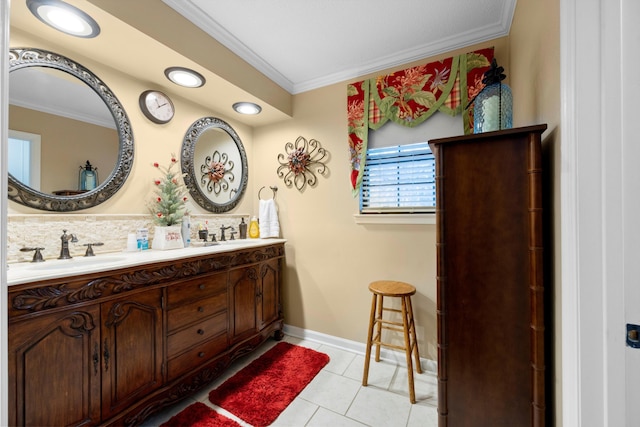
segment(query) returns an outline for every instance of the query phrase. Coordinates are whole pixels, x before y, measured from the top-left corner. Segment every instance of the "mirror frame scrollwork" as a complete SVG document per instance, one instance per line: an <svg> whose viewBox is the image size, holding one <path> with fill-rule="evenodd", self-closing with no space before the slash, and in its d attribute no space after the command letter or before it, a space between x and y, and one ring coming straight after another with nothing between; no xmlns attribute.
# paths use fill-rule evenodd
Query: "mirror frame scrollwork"
<svg viewBox="0 0 640 427"><path fill-rule="evenodd" d="M97 93L110 110L114 118L119 138L119 151L117 163L113 171L99 186L92 190L78 195L62 196L44 193L30 188L14 178L10 173L8 176L8 198L20 204L36 209L60 212L66 212L86 209L99 205L114 195L123 185L132 169L134 153L134 140L130 122L122 105L107 85L103 82L92 72L80 64L62 55L36 48L11 48L9 52L9 72L28 67L47 67L63 71L81 80Z"/></svg>
<svg viewBox="0 0 640 427"><path fill-rule="evenodd" d="M211 117L203 117L194 122L187 131L182 144L181 155L181 165L184 181L193 201L208 211L216 213L222 213L230 211L238 204L245 192L248 180L248 165L246 153L243 145L239 137L233 128L227 123L219 118ZM217 203L211 200L202 190L198 184L202 174L200 166L196 167L195 151L197 142L200 136L209 129L220 129L226 132L233 140L238 149L241 161L241 170L239 174L234 171L235 177L239 175L240 181L237 191L229 201L225 203Z"/></svg>

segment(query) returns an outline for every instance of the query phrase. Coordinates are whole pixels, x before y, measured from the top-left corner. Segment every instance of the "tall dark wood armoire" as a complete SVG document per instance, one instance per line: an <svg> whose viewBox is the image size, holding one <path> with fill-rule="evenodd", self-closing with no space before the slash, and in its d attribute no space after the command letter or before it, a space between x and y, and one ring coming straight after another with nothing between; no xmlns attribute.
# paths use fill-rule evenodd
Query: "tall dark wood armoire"
<svg viewBox="0 0 640 427"><path fill-rule="evenodd" d="M528 127L429 141L436 163L437 281L438 361L438 407L440 427L505 427L544 426L547 408L545 393L545 340L543 238L541 135L547 125Z"/></svg>

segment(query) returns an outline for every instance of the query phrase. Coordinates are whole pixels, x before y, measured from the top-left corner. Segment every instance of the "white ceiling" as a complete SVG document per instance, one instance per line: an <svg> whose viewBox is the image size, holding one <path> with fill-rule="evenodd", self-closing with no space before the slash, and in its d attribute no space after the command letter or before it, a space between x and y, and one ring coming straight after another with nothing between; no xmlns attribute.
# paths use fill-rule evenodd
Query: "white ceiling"
<svg viewBox="0 0 640 427"><path fill-rule="evenodd" d="M295 94L456 49L507 35L512 21L516 0L251 0L161 0L257 69L290 93Z"/></svg>

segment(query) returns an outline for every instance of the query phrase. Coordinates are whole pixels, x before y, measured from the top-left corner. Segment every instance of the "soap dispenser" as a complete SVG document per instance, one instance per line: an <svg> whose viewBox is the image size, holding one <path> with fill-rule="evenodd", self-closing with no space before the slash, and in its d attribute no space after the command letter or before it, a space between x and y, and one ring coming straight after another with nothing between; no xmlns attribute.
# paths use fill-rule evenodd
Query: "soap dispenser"
<svg viewBox="0 0 640 427"><path fill-rule="evenodd" d="M254 215L251 220L249 226L249 237L252 238L259 238L260 236L260 231L258 221L256 217Z"/></svg>
<svg viewBox="0 0 640 427"><path fill-rule="evenodd" d="M244 218L241 218L241 222L239 225L239 238L242 239L246 239L247 237L247 225L244 220Z"/></svg>

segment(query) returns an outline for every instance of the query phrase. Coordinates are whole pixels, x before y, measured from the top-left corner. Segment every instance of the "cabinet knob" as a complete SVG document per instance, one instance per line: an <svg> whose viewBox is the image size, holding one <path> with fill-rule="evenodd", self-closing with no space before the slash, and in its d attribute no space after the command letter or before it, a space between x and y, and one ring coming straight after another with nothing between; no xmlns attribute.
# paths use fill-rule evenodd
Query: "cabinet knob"
<svg viewBox="0 0 640 427"><path fill-rule="evenodd" d="M200 284L199 287L200 290L204 290L205 289L205 285L204 284Z"/></svg>
<svg viewBox="0 0 640 427"><path fill-rule="evenodd" d="M205 356L205 353L203 352L199 352L198 354L198 358L199 357L201 358Z"/></svg>
<svg viewBox="0 0 640 427"><path fill-rule="evenodd" d="M204 330L202 329L198 329L197 332L199 335L203 335L204 334Z"/></svg>
<svg viewBox="0 0 640 427"><path fill-rule="evenodd" d="M200 313L204 312L204 308L202 307L198 307L198 312L202 312Z"/></svg>

